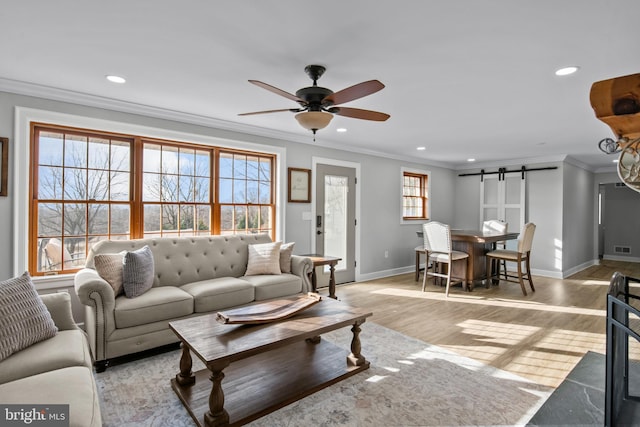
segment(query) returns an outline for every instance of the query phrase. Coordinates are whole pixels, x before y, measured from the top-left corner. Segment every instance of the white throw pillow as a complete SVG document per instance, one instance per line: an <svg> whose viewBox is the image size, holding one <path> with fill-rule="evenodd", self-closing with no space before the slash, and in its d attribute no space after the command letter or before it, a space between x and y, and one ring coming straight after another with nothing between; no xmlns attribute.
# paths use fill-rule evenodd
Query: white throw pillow
<svg viewBox="0 0 640 427"><path fill-rule="evenodd" d="M294 249L295 241L290 243L282 244L280 248L280 269L282 273L291 273L291 257Z"/></svg>
<svg viewBox="0 0 640 427"><path fill-rule="evenodd" d="M37 293L28 272L24 272L21 276L0 282L0 361L19 351L36 343L55 336L58 330L48 310Z"/></svg>
<svg viewBox="0 0 640 427"><path fill-rule="evenodd" d="M116 297L123 293L124 293L123 284L123 279L124 257L127 251L123 251L119 253L98 254L94 256L94 263L96 271L103 279L109 283L114 290L114 293Z"/></svg>
<svg viewBox="0 0 640 427"><path fill-rule="evenodd" d="M281 242L269 243L248 245L248 260L247 269L245 275L247 276L256 275L281 274L280 265L280 252Z"/></svg>

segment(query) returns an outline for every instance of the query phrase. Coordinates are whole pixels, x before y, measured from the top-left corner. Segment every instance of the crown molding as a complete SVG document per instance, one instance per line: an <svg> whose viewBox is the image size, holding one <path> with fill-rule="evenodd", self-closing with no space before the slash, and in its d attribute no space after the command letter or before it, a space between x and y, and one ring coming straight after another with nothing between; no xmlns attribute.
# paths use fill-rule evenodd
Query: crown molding
<svg viewBox="0 0 640 427"><path fill-rule="evenodd" d="M126 101L32 83L4 78L0 78L0 91L39 98L132 114L202 126L219 130L303 144L378 157L386 158L454 170L454 165L445 163L373 150L345 146L343 142L336 141L318 136L316 142L312 142L308 136L217 119L211 117L162 108Z"/></svg>

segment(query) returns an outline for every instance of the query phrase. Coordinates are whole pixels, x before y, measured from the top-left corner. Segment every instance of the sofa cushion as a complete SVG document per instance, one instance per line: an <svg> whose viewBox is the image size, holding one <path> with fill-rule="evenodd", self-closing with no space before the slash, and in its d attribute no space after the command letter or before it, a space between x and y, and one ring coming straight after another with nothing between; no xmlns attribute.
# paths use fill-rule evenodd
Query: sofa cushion
<svg viewBox="0 0 640 427"><path fill-rule="evenodd" d="M275 274L279 275L281 273L280 266L280 250L281 242L271 242L273 243L253 244L248 246L248 261L245 276L271 274Z"/></svg>
<svg viewBox="0 0 640 427"><path fill-rule="evenodd" d="M291 273L291 259L293 252L295 242L290 243L286 243L281 245L280 250L280 267L281 273Z"/></svg>
<svg viewBox="0 0 640 427"><path fill-rule="evenodd" d="M20 276L0 282L0 362L12 354L38 342L55 336L58 330L53 321L49 312L37 293L27 271Z"/></svg>
<svg viewBox="0 0 640 427"><path fill-rule="evenodd" d="M102 425L100 409L97 391L91 369L86 367L68 367L20 379L0 385L0 396L2 396L2 404L31 404L36 405L59 404L69 404L69 427L97 427Z"/></svg>
<svg viewBox="0 0 640 427"><path fill-rule="evenodd" d="M243 279L251 283L255 288L255 300L257 301L280 297L289 296L302 292L302 282L301 278L292 274L285 273L280 275L245 276Z"/></svg>
<svg viewBox="0 0 640 427"><path fill-rule="evenodd" d="M118 296L124 292L123 285L123 279L124 257L127 251L123 251L119 253L99 254L94 257L95 268L99 275L110 284L114 291L114 295Z"/></svg>
<svg viewBox="0 0 640 427"><path fill-rule="evenodd" d="M51 338L32 345L0 362L0 384L51 370L74 366L81 366L92 367L92 360L86 337L83 331L79 329L59 331L57 335Z"/></svg>
<svg viewBox="0 0 640 427"><path fill-rule="evenodd" d="M177 318L188 315L193 313L194 302L192 296L178 287L168 286L152 288L143 294L135 298L127 298L123 296L116 298L115 303L115 320L117 328L125 328L165 320Z"/></svg>
<svg viewBox="0 0 640 427"><path fill-rule="evenodd" d="M124 255L123 268L123 286L125 294L127 298L134 298L143 294L153 286L154 278L154 261L153 254L149 246L145 246L137 250L128 252Z"/></svg>
<svg viewBox="0 0 640 427"><path fill-rule="evenodd" d="M242 279L227 277L196 282L182 286L181 288L193 296L195 302L194 311L198 313L209 312L249 303L254 301L254 288L252 284Z"/></svg>

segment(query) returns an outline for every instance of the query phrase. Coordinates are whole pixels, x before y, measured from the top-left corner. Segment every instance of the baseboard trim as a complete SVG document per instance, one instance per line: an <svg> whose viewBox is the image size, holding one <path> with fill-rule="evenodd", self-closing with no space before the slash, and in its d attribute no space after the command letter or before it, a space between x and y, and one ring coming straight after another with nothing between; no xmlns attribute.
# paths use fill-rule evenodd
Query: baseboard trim
<svg viewBox="0 0 640 427"><path fill-rule="evenodd" d="M604 256L603 254L603 259L608 260L616 261L635 262L640 262L640 258L636 257L623 256L615 255L609 255L605 254Z"/></svg>

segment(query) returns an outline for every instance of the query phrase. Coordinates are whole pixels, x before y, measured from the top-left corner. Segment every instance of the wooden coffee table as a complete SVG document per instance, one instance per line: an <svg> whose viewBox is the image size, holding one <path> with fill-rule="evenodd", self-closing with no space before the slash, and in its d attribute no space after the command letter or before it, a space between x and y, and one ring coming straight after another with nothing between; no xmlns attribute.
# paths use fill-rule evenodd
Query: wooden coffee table
<svg viewBox="0 0 640 427"><path fill-rule="evenodd" d="M229 325L216 322L216 313L169 322L169 326L183 343L179 372L171 381L172 387L198 426L237 426L245 424L357 373L369 368L369 363L361 353L360 327L372 313L329 298L325 299L292 317L278 322L253 325ZM349 351L321 339L320 334L352 325L353 335ZM192 353L208 367L198 372L192 372Z"/></svg>

